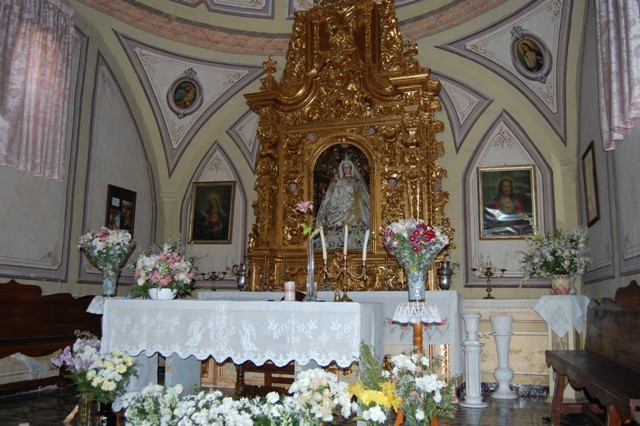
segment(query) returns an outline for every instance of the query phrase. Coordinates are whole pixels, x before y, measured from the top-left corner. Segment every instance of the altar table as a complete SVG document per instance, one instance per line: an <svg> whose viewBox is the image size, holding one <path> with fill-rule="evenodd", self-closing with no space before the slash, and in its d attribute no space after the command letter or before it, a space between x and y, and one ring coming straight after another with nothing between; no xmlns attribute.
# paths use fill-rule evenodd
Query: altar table
<svg viewBox="0 0 640 426"><path fill-rule="evenodd" d="M195 380L192 369L197 368L199 378L199 361L212 356L218 363L230 359L237 365L250 361L260 366L269 360L279 367L294 361L300 365L307 365L312 361L323 367L334 362L341 367L347 367L358 359L361 339L377 350L382 357L380 328L369 326L382 323L382 305L378 303L308 303L275 301L189 300L153 300L109 299L104 302L102 352L119 351L138 356L138 364L146 377L133 388L141 388L153 379L153 369L144 358L156 353L169 357L170 372L183 374L191 383ZM179 377L171 377L169 382L183 384L187 393L195 387L194 383L186 384L181 382Z"/></svg>
<svg viewBox="0 0 640 426"><path fill-rule="evenodd" d="M429 324L424 332L424 343L432 345L448 345L449 367L451 375L459 375L463 373L464 363L462 347L464 328L460 316L463 311L463 300L459 293L452 291L425 291L426 300L435 303L443 320L441 324ZM348 296L355 302L364 303L382 303L382 321L377 324L382 330L382 344L397 345L406 345L411 348L413 344L413 327L390 322L398 304L408 302L408 296L406 291L361 291L359 292L348 292ZM281 300L284 292L249 292L227 291L204 291L198 293L198 299L203 300ZM296 302L305 306L314 304L325 305L344 304L342 303L331 303L334 298L334 292L328 291L319 291L318 296L323 302ZM375 353L380 350L376 348Z"/></svg>

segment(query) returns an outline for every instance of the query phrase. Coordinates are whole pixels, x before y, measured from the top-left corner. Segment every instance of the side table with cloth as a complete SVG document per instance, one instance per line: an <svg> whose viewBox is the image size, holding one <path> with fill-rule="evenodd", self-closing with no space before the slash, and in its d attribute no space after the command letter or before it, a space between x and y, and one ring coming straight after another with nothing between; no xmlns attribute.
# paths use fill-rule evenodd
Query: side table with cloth
<svg viewBox="0 0 640 426"><path fill-rule="evenodd" d="M358 359L360 342L363 337L360 324L381 321L381 306L377 304L337 303L319 303L213 300L125 300L106 300L104 306L102 352L121 351L138 356L137 361L143 372L153 371L155 359L150 356L156 353L168 357L165 383L168 387L178 383L183 385L186 393L192 393L200 383L200 361L212 356L218 363L230 358L236 365L249 361L259 366L269 360L279 367L294 361L303 366L313 361L319 365L326 366L333 362L342 367L347 367ZM139 390L154 379L145 373L148 380L137 383L128 390ZM368 343L375 346L377 338L369 333Z"/></svg>
<svg viewBox="0 0 640 426"><path fill-rule="evenodd" d="M553 350L569 350L578 349L584 344L576 339L576 334L573 330L582 333L590 299L584 295L545 295L539 299L534 309L538 314L547 324L548 329L547 334L547 348ZM568 385L565 390L565 400L575 400L580 396ZM549 368L549 383L550 395L552 395L555 387L555 383L553 370Z"/></svg>
<svg viewBox="0 0 640 426"><path fill-rule="evenodd" d="M448 373L453 376L463 374L464 362L462 347L464 327L460 316L463 310L463 300L459 293L452 291L427 291L425 294L426 300L435 303L443 320L442 325L431 325L424 332L424 344L438 345L446 349L442 352L447 353ZM408 301L407 291L367 291L347 293L354 302L365 303L382 303L383 319L379 325L382 330L382 343L390 345L406 345L412 348L413 342L413 328L400 324L391 323L395 310L400 303L404 303ZM198 299L203 300L280 300L283 296L283 292L249 292L227 291L206 291L198 293ZM319 291L318 298L327 302L317 302L322 306L334 300L334 292L328 291ZM374 353L378 354L378 349L374 347Z"/></svg>

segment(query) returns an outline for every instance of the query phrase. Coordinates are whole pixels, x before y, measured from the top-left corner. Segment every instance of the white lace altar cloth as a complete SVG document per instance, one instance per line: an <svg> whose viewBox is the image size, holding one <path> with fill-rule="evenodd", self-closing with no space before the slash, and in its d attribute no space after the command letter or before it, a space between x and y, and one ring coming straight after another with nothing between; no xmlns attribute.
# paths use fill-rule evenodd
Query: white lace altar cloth
<svg viewBox="0 0 640 426"><path fill-rule="evenodd" d="M278 366L283 366L292 361L304 366L313 360L323 367L335 361L340 367L348 367L358 358L361 335L361 306L356 303L325 303L266 301L135 300L107 299L104 304L102 352L122 351L132 355L158 353L165 356L175 354L184 359L192 355L201 361L211 356L219 363L229 358L237 365L249 360L260 366L269 360Z"/></svg>
<svg viewBox="0 0 640 426"><path fill-rule="evenodd" d="M464 301L460 294L455 291L425 291L425 299L435 304L441 317L441 323L425 326L423 337L425 344L448 345L448 351L451 364L451 374L456 375L464 374L464 354L462 348L462 344L464 336L464 328L461 316ZM374 325L382 328L382 345L413 345L413 328L405 324L394 323L392 319L398 304L408 302L408 291L354 291L347 294L355 302L365 305L369 303L382 303L382 322ZM197 296L201 300L280 300L283 296L283 292L200 291ZM326 291L321 291L317 293L321 300L328 301L320 304L324 305L334 299L334 292ZM363 322L363 337L367 332L367 328L372 327L371 323ZM381 348L374 351L377 356Z"/></svg>
<svg viewBox="0 0 640 426"><path fill-rule="evenodd" d="M586 314L590 300L586 295L545 295L540 298L534 309L548 325L559 337L563 337L572 327L582 334L583 326L583 321Z"/></svg>

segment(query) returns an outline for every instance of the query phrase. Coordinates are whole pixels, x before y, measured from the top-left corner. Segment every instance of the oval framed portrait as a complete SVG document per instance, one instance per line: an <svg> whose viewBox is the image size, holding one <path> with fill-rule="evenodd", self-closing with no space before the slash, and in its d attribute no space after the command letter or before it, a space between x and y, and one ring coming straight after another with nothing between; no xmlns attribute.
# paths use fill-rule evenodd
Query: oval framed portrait
<svg viewBox="0 0 640 426"><path fill-rule="evenodd" d="M177 79L170 87L167 94L167 102L172 111L177 114L180 118L187 115L191 114L199 109L203 101L203 97L202 88L199 82L193 75L188 78L182 77Z"/></svg>
<svg viewBox="0 0 640 426"><path fill-rule="evenodd" d="M552 67L553 59L551 53L543 41L536 36L530 33L523 33L522 37L512 39L511 48L512 63L521 75L530 80L540 80L541 77L549 75Z"/></svg>

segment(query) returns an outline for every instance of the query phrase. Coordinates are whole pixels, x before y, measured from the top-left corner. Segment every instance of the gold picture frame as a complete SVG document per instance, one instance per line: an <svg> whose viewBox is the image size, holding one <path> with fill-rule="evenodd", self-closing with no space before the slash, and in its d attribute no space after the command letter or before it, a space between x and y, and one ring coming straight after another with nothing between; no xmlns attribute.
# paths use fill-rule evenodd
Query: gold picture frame
<svg viewBox="0 0 640 426"><path fill-rule="evenodd" d="M521 239L528 235L532 235L536 224L535 209L534 167L530 165L524 166L492 167L478 168L479 218L481 239Z"/></svg>
<svg viewBox="0 0 640 426"><path fill-rule="evenodd" d="M191 202L191 216L189 232L189 243L200 244L230 244L232 240L232 233L234 214L235 182L231 181L222 182L197 182L193 184Z"/></svg>
<svg viewBox="0 0 640 426"><path fill-rule="evenodd" d="M584 191L585 209L587 227L590 227L596 223L600 218L599 201L599 195L597 185L597 177L594 147L594 141L592 140L582 156L582 170Z"/></svg>

